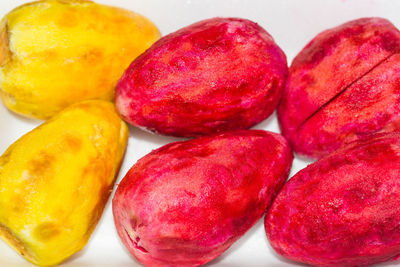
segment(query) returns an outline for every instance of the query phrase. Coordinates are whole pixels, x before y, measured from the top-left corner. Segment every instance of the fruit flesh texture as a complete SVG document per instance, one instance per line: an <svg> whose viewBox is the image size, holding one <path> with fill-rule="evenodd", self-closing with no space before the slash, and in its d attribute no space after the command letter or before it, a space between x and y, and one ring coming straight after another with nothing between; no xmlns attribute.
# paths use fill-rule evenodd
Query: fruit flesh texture
<svg viewBox="0 0 400 267"><path fill-rule="evenodd" d="M228 130L248 128L265 119L272 113L279 101L287 74L286 57L267 32L255 23L247 20L235 18L213 18L196 23L162 38L131 64L117 85L115 102L119 113L130 124L163 134L187 137L205 135Z"/></svg>
<svg viewBox="0 0 400 267"><path fill-rule="evenodd" d="M354 142L345 147L323 158L297 173L283 188L274 201L266 216L265 223L266 232L272 246L279 254L293 260L316 266L365 266L396 259L400 253L400 231L398 225L400 218L400 133L389 133L376 135L372 138Z"/></svg>
<svg viewBox="0 0 400 267"><path fill-rule="evenodd" d="M82 102L71 106L37 128L22 137L12 145L7 150L0 158L0 236L19 253L32 263L42 266L56 265L83 248L87 242L99 219L112 188L127 144L128 130L126 125L118 116L112 103L97 100Z"/></svg>
<svg viewBox="0 0 400 267"><path fill-rule="evenodd" d="M172 143L152 152L141 159L133 166L119 185L113 200L113 214L118 233L122 241L128 249L139 261L147 266L197 266L207 263L221 254L241 236L263 215L271 200L282 186L287 177L293 157L290 149L285 139L279 135L258 130L246 131L229 132L211 137L204 137L189 141Z"/></svg>
<svg viewBox="0 0 400 267"><path fill-rule="evenodd" d="M129 63L159 38L159 33L156 27L148 20L142 16L130 11L94 3L90 1L75 1L45 0L24 5L12 11L3 18L0 27L0 94L5 105L11 110L22 115L42 119L46 119L73 103L89 99L112 100L116 83Z"/></svg>
<svg viewBox="0 0 400 267"><path fill-rule="evenodd" d="M289 141L296 152L308 156L318 158L337 149L344 144L364 137L371 133L396 131L400 122L399 111L400 94L399 90L400 76L399 72L400 64L400 33L389 21L379 18L365 18L349 22L319 34L296 56L290 68L287 83L277 112L282 133Z"/></svg>

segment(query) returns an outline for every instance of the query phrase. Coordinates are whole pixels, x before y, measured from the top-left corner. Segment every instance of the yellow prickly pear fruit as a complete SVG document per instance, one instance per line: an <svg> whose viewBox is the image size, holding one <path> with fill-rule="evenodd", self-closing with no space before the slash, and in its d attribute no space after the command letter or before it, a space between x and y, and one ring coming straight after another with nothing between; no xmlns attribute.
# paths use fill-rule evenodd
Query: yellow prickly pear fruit
<svg viewBox="0 0 400 267"><path fill-rule="evenodd" d="M0 236L4 240L29 261L40 266L50 266L60 263L84 247L98 222L113 186L127 144L128 128L116 113L112 103L100 100L92 100L75 104L64 110L37 128L23 136L7 149L0 159Z"/></svg>
<svg viewBox="0 0 400 267"><path fill-rule="evenodd" d="M71 104L84 100L95 99L112 100L114 88L118 80L130 63L160 37L159 31L153 23L144 17L131 11L82 0L42 0L21 6L7 14L0 23L0 94L4 103L10 110L28 117L47 119Z"/></svg>

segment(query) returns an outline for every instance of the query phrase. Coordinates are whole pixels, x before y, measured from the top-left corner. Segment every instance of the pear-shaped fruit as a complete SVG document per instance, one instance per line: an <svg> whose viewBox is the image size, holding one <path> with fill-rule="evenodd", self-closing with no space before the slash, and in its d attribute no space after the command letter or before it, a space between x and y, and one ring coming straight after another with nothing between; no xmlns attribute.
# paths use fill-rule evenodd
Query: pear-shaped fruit
<svg viewBox="0 0 400 267"><path fill-rule="evenodd" d="M124 122L119 118L110 102L94 100L75 104L61 112L48 121L19 139L0 157L0 236L30 262L43 266L48 266L58 264L84 247L96 225L101 215L113 186L127 144L128 130Z"/></svg>
<svg viewBox="0 0 400 267"><path fill-rule="evenodd" d="M116 86L115 101L117 109L125 121L135 126L166 135L189 137L201 136L238 129L247 129L262 121L271 115L278 103L283 91L288 70L286 56L267 31L254 22L246 19L217 17L204 20L183 28L160 39L130 65Z"/></svg>
<svg viewBox="0 0 400 267"><path fill-rule="evenodd" d="M168 144L146 155L133 166L120 183L113 200L113 213L117 231L124 245L143 265L154 267L191 267L203 265L219 256L226 250L260 219L284 183L289 173L293 157L291 149L285 139L280 135L260 130L241 130L203 137L192 140Z"/></svg>
<svg viewBox="0 0 400 267"><path fill-rule="evenodd" d="M400 251L400 133L376 134L349 144L301 170L286 183L275 199L265 218L265 229L272 247L279 254L289 259L313 266L335 267L356 266L376 266L375 264L400 259Z"/></svg>
<svg viewBox="0 0 400 267"><path fill-rule="evenodd" d="M42 0L19 7L12 11L3 18L0 27L0 94L5 105L13 111L29 117L44 119L52 116L66 107L72 104L83 100L92 99L112 100L115 85L125 69L135 58L149 47L160 35L158 30L152 22L142 16L128 10L97 4L91 1L75 0Z"/></svg>

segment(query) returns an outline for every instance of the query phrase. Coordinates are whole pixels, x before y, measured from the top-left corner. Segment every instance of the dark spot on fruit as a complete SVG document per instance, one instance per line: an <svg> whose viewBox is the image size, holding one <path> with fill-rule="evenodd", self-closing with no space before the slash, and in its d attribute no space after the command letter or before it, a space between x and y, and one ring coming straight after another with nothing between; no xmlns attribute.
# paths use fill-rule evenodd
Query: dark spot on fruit
<svg viewBox="0 0 400 267"><path fill-rule="evenodd" d="M98 201L90 214L88 226L86 234L89 235L91 234L98 222L103 212L106 203L112 190L112 186L104 186L100 189L98 197ZM96 197L94 196L93 196L91 197Z"/></svg>
<svg viewBox="0 0 400 267"><path fill-rule="evenodd" d="M381 34L380 43L381 47L387 51L389 51L395 53L399 53L400 44L400 40L399 39L400 33L396 32L396 34L388 31Z"/></svg>
<svg viewBox="0 0 400 267"><path fill-rule="evenodd" d="M103 56L103 52L98 49L93 49L89 51L82 55L82 59L90 63L94 63L99 62L99 58L100 60Z"/></svg>
<svg viewBox="0 0 400 267"><path fill-rule="evenodd" d="M10 33L8 23L5 19L4 24L5 25L2 25L0 32L0 40L2 44L0 50L0 66L4 66L10 59L12 54L11 53L9 46Z"/></svg>
<svg viewBox="0 0 400 267"><path fill-rule="evenodd" d="M6 165L9 161L11 157L11 153L12 149L11 151L10 149L6 151L0 158L0 166L2 166Z"/></svg>
<svg viewBox="0 0 400 267"><path fill-rule="evenodd" d="M301 76L301 82L308 85L309 86L311 86L315 84L315 79L312 75L308 74L305 74Z"/></svg>
<svg viewBox="0 0 400 267"><path fill-rule="evenodd" d="M215 149L211 147L202 147L197 150L193 150L192 152L195 158L196 157L206 158L208 157L214 153L215 153Z"/></svg>
<svg viewBox="0 0 400 267"><path fill-rule="evenodd" d="M28 170L31 175L36 176L41 176L46 173L50 171L52 169L54 161L57 160L55 156L45 151L40 151L28 164Z"/></svg>
<svg viewBox="0 0 400 267"><path fill-rule="evenodd" d="M95 177L100 180L104 178L107 173L106 172L106 167L107 163L105 163L101 160L98 158L94 158L89 161L88 165L84 168L82 176L85 179L87 179L92 176Z"/></svg>
<svg viewBox="0 0 400 267"><path fill-rule="evenodd" d="M176 173L177 172L181 170L186 169L194 165L196 161L190 158L183 158L177 162L173 167L173 169Z"/></svg>
<svg viewBox="0 0 400 267"><path fill-rule="evenodd" d="M134 216L135 217L132 217L130 221L131 224L131 228L134 230L143 226L143 223L140 222L138 218Z"/></svg>
<svg viewBox="0 0 400 267"><path fill-rule="evenodd" d="M325 57L331 54L339 43L342 37L336 34L333 34L333 35L329 37L327 41L322 45L320 43L313 41L308 45L304 51L305 52L304 56L302 60L304 60L304 64L310 65L310 67L318 65Z"/></svg>
<svg viewBox="0 0 400 267"><path fill-rule="evenodd" d="M63 140L65 144L65 147L69 149L74 152L80 151L79 150L82 146L82 140L79 138L75 136L68 134L66 134Z"/></svg>
<svg viewBox="0 0 400 267"><path fill-rule="evenodd" d="M44 222L36 227L33 232L35 238L41 241L48 241L54 238L60 234L61 232L58 226L55 224L51 222Z"/></svg>
<svg viewBox="0 0 400 267"><path fill-rule="evenodd" d="M148 250L147 250L143 247L139 245L140 239L140 237L136 236L134 241L126 230L125 229L125 233L130 242L133 246L136 249L144 253L148 253Z"/></svg>

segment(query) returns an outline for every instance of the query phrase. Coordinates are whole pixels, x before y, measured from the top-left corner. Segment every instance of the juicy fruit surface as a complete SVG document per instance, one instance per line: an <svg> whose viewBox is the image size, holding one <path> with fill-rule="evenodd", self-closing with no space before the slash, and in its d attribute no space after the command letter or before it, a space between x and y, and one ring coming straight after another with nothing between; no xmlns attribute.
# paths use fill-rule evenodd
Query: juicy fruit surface
<svg viewBox="0 0 400 267"><path fill-rule="evenodd" d="M22 137L12 145L8 149L0 158L0 236L32 263L44 266L55 265L82 249L87 242L99 219L112 188L127 144L128 130L125 124L118 116L111 102L100 101L88 101L73 105L32 131Z"/></svg>
<svg viewBox="0 0 400 267"><path fill-rule="evenodd" d="M274 201L266 216L265 225L268 237L273 248L280 254L291 259L313 265L324 266L363 266L395 259L400 253L400 231L399 227L400 213L400 133L379 134L373 138L355 142L323 158L299 172L285 185Z"/></svg>
<svg viewBox="0 0 400 267"><path fill-rule="evenodd" d="M287 137L296 152L313 157L319 157L335 150L344 144L364 137L369 134L379 132L389 132L398 130L400 123L400 91L398 90L400 82L400 33L389 21L379 18L364 18L347 23L321 33L314 38L295 58L290 68L287 82L281 102L278 108L278 116L283 135Z"/></svg>
<svg viewBox="0 0 400 267"><path fill-rule="evenodd" d="M287 177L293 157L290 149L285 139L279 135L258 130L247 131L241 130L184 142L172 143L152 152L141 159L133 166L119 185L113 200L113 210L117 231L128 250L141 262L147 266L196 266L204 264L217 257L242 235L263 215L271 200L282 186Z"/></svg>
<svg viewBox="0 0 400 267"><path fill-rule="evenodd" d="M199 136L228 130L248 128L268 117L278 104L287 74L286 57L267 32L255 23L247 20L234 18L213 18L196 23L162 38L132 63L117 85L116 96L116 106L123 118L131 124L163 134L179 136Z"/></svg>
<svg viewBox="0 0 400 267"><path fill-rule="evenodd" d="M4 104L10 109L25 116L39 118L47 118L73 103L88 99L97 99L112 100L116 83L129 63L159 38L159 33L156 27L147 19L130 11L98 4L88 1L43 0L21 6L5 16L0 24L0 91Z"/></svg>

